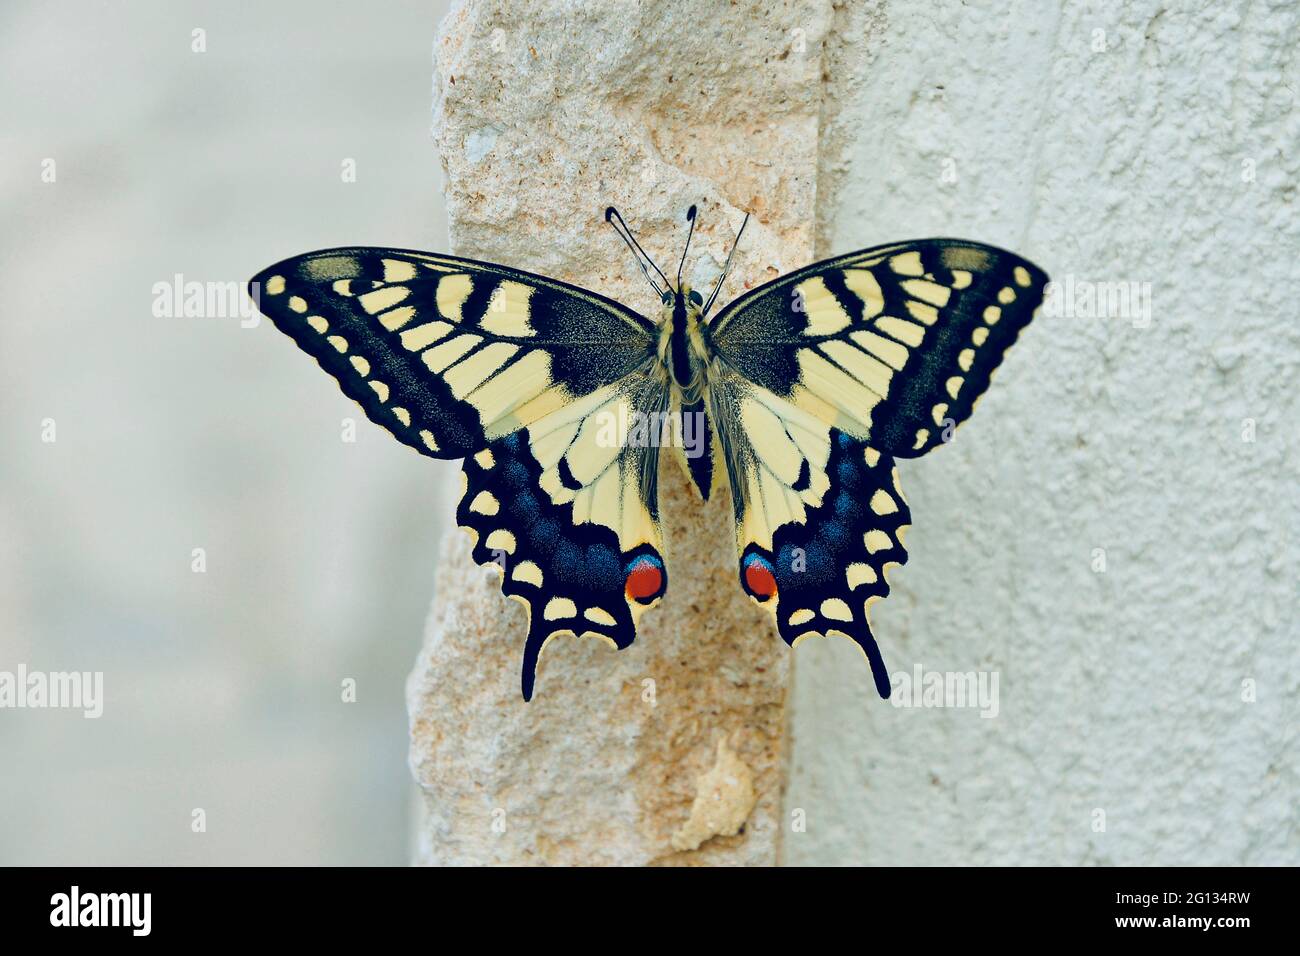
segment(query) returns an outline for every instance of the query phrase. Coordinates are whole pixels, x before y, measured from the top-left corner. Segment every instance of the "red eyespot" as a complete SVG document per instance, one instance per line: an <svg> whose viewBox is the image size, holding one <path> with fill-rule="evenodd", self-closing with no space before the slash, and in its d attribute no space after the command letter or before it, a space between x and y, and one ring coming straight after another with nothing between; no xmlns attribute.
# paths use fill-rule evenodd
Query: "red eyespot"
<svg viewBox="0 0 1300 956"><path fill-rule="evenodd" d="M628 597L642 604L649 603L662 594L664 589L664 576L661 563L651 555L642 555L631 562L626 571L625 590Z"/></svg>
<svg viewBox="0 0 1300 956"><path fill-rule="evenodd" d="M773 597L777 591L777 584L771 563L759 555L751 553L745 557L743 572L743 578L746 589L754 598L761 602L765 602Z"/></svg>

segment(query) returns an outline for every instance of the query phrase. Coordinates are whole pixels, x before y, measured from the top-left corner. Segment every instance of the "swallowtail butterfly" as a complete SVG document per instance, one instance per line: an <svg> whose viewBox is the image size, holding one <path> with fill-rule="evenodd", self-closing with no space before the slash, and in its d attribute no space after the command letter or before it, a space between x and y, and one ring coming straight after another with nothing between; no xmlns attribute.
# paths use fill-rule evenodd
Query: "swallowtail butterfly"
<svg viewBox="0 0 1300 956"><path fill-rule="evenodd" d="M591 291L509 267L439 254L367 247L329 249L290 258L257 275L250 285L262 311L327 371L372 420L423 455L465 461L457 521L474 535L474 560L502 567L502 591L526 604L530 618L523 652L522 692L531 699L541 649L555 635L597 635L621 649L634 642L639 616L662 599L669 585L656 486L661 448L679 457L702 498L725 488L734 507L739 585L770 612L787 644L809 635L846 634L866 653L880 696L889 697L889 678L869 626L868 607L888 593L887 570L907 560L902 537L911 517L898 484L895 460L920 456L941 444L969 416L1002 358L1043 298L1047 275L1024 259L987 245L946 238L884 245L821 261L758 286L712 313L737 246L707 297L662 273L611 206L605 216L631 251L662 304L653 319Z"/></svg>

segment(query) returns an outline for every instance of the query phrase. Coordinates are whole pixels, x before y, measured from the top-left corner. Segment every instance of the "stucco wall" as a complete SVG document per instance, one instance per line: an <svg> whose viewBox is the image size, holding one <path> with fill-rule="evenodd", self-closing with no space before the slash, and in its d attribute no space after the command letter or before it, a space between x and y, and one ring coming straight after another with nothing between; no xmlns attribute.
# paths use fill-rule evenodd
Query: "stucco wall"
<svg viewBox="0 0 1300 956"><path fill-rule="evenodd" d="M844 641L801 644L795 661L794 755L785 808L796 826L784 845L787 863L1293 864L1300 862L1296 818L1296 588L1300 567L1295 381L1300 363L1300 323L1297 319L1296 70L1300 10L1288 3L1095 3L875 3L836 10L840 101L823 133L828 166L843 166L834 195L822 195L825 253L921 235L963 235L1015 249L1075 286L1074 314L1042 314L1021 338L974 417L950 446L900 469L916 524L907 541L913 560L893 575L896 591L872 616L891 670L997 672L1000 710L896 708L877 700L855 647ZM1150 313L1087 317L1083 283L1121 281L1149 290Z"/></svg>

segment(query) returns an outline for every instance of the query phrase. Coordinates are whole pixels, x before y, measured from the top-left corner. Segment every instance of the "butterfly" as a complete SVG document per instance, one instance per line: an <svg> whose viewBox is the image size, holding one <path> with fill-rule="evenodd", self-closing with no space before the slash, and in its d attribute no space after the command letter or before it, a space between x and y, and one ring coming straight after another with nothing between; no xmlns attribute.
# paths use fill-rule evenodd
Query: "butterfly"
<svg viewBox="0 0 1300 956"><path fill-rule="evenodd" d="M371 420L423 455L464 461L456 520L474 536L473 559L502 569L501 589L529 610L521 679L523 698L532 699L541 650L556 635L598 636L620 650L634 642L640 616L663 599L669 584L657 490L661 452L677 456L702 499L725 492L734 507L738 582L749 598L772 613L779 635L792 647L804 636L842 634L863 649L880 696L889 697L890 680L868 621L869 606L889 593L888 570L908 560L902 537L910 521L894 463L938 448L969 417L1004 355L1043 299L1047 276L1036 265L1006 251L966 240L928 239L874 247L814 263L751 289L713 313L748 219L747 215L707 298L681 279L697 217L694 205L675 283L651 260L613 206L605 214L660 300L653 319L592 291L506 266L433 253L369 247L327 249L286 259L252 278L249 292L267 316L330 374Z"/></svg>

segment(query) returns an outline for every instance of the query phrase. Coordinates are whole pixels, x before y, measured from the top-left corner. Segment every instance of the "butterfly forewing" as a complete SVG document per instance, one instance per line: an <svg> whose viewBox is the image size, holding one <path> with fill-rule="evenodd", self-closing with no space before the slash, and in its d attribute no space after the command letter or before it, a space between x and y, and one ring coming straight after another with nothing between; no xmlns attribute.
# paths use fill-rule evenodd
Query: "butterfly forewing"
<svg viewBox="0 0 1300 956"><path fill-rule="evenodd" d="M829 424L868 442L880 452L902 457L916 457L946 440L969 415L1006 351L1042 300L1047 275L1026 260L993 247L956 240L935 239L875 248L811 265L743 295L718 314L711 325L712 340L721 360L741 375Z"/></svg>
<svg viewBox="0 0 1300 956"><path fill-rule="evenodd" d="M460 458L646 366L653 356L649 323L634 312L590 292L524 272L452 257L375 248L346 248L311 253L282 262L257 275L249 286L265 313L330 373L371 419L420 452L439 458Z"/></svg>

